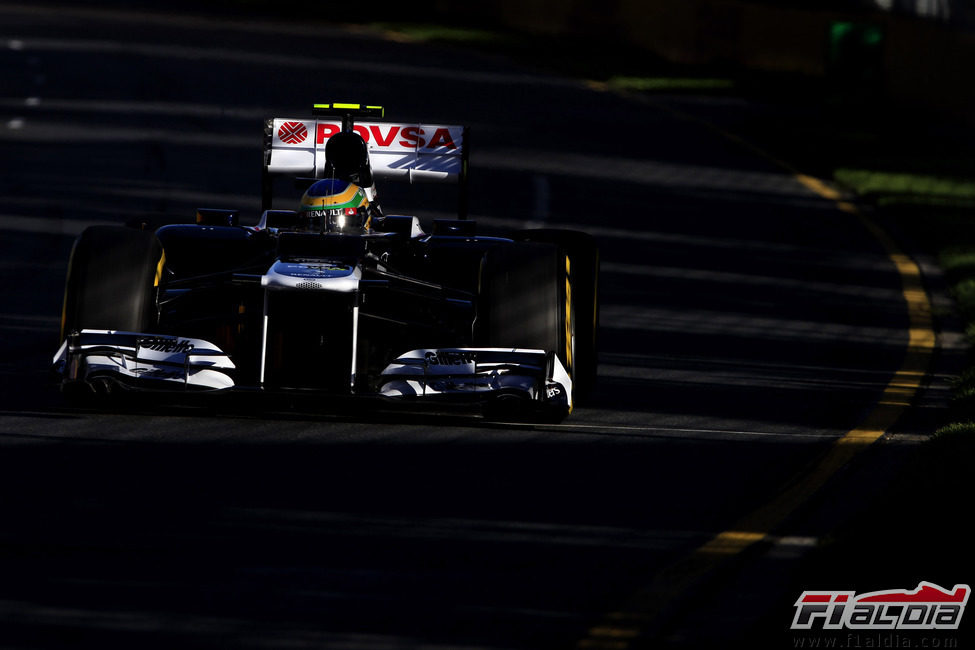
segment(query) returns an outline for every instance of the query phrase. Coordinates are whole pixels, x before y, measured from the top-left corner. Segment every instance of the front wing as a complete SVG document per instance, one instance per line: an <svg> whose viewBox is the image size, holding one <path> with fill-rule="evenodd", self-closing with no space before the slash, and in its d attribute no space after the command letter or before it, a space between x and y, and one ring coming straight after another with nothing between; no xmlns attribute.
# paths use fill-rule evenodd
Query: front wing
<svg viewBox="0 0 975 650"><path fill-rule="evenodd" d="M572 381L556 355L542 350L469 347L412 350L401 355L385 368L378 379L379 396L406 403L467 400L541 409L556 416L568 415L572 406ZM138 391L225 391L238 387L234 380L235 365L229 356L212 343L200 339L133 332L87 329L69 335L54 357L53 364L63 386L85 383L94 388L120 388Z"/></svg>

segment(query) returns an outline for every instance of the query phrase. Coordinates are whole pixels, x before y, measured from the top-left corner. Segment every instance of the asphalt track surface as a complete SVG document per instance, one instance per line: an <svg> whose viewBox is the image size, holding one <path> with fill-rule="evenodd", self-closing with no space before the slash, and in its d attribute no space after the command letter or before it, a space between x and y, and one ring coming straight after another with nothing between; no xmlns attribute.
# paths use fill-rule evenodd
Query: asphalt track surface
<svg viewBox="0 0 975 650"><path fill-rule="evenodd" d="M485 55L394 41L339 27L80 10L67 11L4 4L0 6L0 270L0 647L499 647L572 647L668 566L765 502L870 413L905 353L908 323L898 273L877 240L852 218L771 162L673 110L733 129L740 116L763 110L731 98L660 98L653 107ZM197 206L240 208L251 223L258 217L261 126L264 117L302 116L319 100L385 104L389 119L469 124L473 134L471 215L492 231L532 224L578 228L593 233L603 246L600 384L592 403L558 426L505 426L434 417L341 417L257 405L97 411L71 410L61 402L47 369L55 348L67 256L74 236L90 223L122 223L134 217L189 221ZM782 635L788 620L764 630L761 613L795 600L786 586L791 560L863 504L835 485L776 531L776 543L738 568L743 574L702 583L684 611L655 630L657 644ZM426 223L453 210L453 189L381 187L387 212L416 213ZM751 615L698 610L744 583ZM883 458L898 446L896 435L857 463L877 483L890 478ZM914 578L891 573L891 586L914 587Z"/></svg>

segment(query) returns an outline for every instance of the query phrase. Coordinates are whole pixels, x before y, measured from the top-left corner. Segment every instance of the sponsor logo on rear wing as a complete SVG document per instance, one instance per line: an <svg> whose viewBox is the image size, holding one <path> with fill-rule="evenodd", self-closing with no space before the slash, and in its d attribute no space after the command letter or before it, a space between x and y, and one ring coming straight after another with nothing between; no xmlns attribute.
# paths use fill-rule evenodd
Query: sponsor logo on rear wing
<svg viewBox="0 0 975 650"><path fill-rule="evenodd" d="M351 128L364 139L368 148L372 173L377 179L398 180L411 182L463 182L466 171L466 130L464 126L379 122L358 122ZM329 138L341 132L342 121L333 119L319 120L276 118L269 121L270 132L266 142L267 171L272 174L311 175L317 178L322 177L325 167L325 147Z"/></svg>

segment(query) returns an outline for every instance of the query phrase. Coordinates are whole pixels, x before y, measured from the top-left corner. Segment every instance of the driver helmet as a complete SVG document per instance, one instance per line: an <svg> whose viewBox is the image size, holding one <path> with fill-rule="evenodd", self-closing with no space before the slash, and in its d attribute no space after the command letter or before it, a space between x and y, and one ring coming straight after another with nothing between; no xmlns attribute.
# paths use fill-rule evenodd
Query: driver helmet
<svg viewBox="0 0 975 650"><path fill-rule="evenodd" d="M307 231L352 234L364 234L370 231L372 211L364 190L357 185L340 179L331 178L317 181L308 188L302 197L299 209L299 228Z"/></svg>

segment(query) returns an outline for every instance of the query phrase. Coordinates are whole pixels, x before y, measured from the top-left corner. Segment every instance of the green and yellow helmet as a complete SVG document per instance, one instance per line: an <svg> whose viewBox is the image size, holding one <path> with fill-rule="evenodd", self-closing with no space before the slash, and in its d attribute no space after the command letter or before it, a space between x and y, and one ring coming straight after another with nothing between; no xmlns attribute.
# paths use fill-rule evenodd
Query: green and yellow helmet
<svg viewBox="0 0 975 650"><path fill-rule="evenodd" d="M317 232L330 232L352 234L361 234L369 232L371 212L365 191L357 185L343 180L331 178L317 181L309 187L303 195L299 209L299 224L302 229Z"/></svg>

